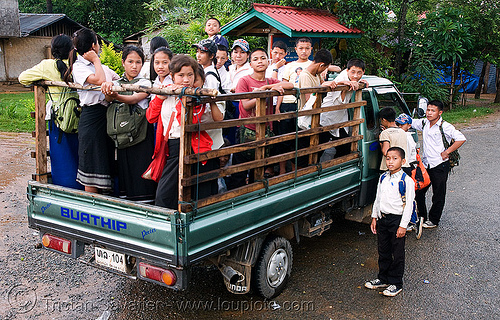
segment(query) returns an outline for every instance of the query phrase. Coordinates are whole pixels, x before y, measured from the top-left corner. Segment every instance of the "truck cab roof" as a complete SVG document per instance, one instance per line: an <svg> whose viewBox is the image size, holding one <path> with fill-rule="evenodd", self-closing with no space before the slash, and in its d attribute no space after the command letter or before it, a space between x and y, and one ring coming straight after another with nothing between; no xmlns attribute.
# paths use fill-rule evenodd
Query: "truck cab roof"
<svg viewBox="0 0 500 320"><path fill-rule="evenodd" d="M369 87L377 87L388 86L392 86L394 85L393 82L385 78L380 77L371 75L365 75L361 78L368 81L369 85Z"/></svg>

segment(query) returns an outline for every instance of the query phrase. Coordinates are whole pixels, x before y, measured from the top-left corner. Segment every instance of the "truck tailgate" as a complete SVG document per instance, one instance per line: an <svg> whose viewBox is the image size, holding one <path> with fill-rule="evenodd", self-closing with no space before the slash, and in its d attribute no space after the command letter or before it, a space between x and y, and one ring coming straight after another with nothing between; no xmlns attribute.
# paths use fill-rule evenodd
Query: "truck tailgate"
<svg viewBox="0 0 500 320"><path fill-rule="evenodd" d="M51 233L80 241L84 243L102 246L139 258L147 259L169 265L177 265L176 213L172 210L138 203L62 187L30 181L28 185L28 212L29 226L44 233Z"/></svg>

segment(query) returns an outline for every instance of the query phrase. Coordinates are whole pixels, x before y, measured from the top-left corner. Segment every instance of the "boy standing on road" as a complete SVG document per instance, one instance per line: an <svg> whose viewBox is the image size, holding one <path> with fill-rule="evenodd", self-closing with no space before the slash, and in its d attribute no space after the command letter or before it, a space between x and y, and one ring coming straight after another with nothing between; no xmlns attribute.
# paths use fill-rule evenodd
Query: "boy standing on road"
<svg viewBox="0 0 500 320"><path fill-rule="evenodd" d="M391 297L395 296L401 292L403 287L403 278L405 262L405 239L406 229L410 220L413 208L412 204L415 196L415 188L413 179L402 171L402 166L405 162L405 153L403 149L399 147L390 147L386 154L385 159L388 170L381 177L378 184L376 198L373 206L372 217L371 230L373 234L377 234L379 260L378 258L379 269L378 278L365 283L365 288L372 289L387 288L383 291L383 295ZM404 186L406 199L404 203L400 190L400 184Z"/></svg>
<svg viewBox="0 0 500 320"><path fill-rule="evenodd" d="M412 122L412 127L422 132L423 140L423 155L422 162L427 168L431 182L433 194L432 201L432 205L428 213L428 221L427 218L427 211L425 199L425 195L430 186L416 192L416 198L418 214L426 220L423 225L424 228L433 228L438 227L445 203L446 189L446 185L450 169L449 154L462 146L466 140L465 136L452 125L441 118L444 106L442 102L438 100L429 101L426 112L426 119L414 119ZM449 143L453 139L456 141L446 149L443 142L443 135Z"/></svg>

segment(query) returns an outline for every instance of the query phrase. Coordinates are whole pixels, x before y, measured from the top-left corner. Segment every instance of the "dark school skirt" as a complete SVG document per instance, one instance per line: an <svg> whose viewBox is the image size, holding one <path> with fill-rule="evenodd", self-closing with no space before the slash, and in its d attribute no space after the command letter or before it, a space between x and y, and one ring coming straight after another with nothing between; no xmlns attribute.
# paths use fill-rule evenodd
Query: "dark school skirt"
<svg viewBox="0 0 500 320"><path fill-rule="evenodd" d="M78 128L78 137L79 145L78 152L79 160L77 177L77 181L84 186L95 187L101 189L112 189L112 164L114 160L114 144L107 134L106 127L106 113L107 107L100 104L89 106L83 106Z"/></svg>
<svg viewBox="0 0 500 320"><path fill-rule="evenodd" d="M122 149L117 149L118 173L118 182L120 193L120 195L124 196L126 199L138 201L147 200L152 200L155 198L156 188L156 182L152 180L147 180L142 178L142 175L146 170L151 162L151 160L154 150L154 133L153 125L148 123L147 135L145 140L135 145Z"/></svg>
<svg viewBox="0 0 500 320"><path fill-rule="evenodd" d="M51 119L49 122L49 144L51 169L52 183L57 185L77 189L83 189L83 186L76 181L78 165L78 133L68 133L64 132L56 126Z"/></svg>
<svg viewBox="0 0 500 320"><path fill-rule="evenodd" d="M179 195L178 190L179 168L179 159L180 139L168 139L169 156L168 157L160 179L158 183L155 200L155 205L176 210L178 209L178 199ZM193 186L191 194L193 200L205 198L218 193L218 186L216 178L215 180L209 181ZM192 174L207 172L218 168L218 159L211 159L204 165L200 164L198 169L196 164L192 166Z"/></svg>

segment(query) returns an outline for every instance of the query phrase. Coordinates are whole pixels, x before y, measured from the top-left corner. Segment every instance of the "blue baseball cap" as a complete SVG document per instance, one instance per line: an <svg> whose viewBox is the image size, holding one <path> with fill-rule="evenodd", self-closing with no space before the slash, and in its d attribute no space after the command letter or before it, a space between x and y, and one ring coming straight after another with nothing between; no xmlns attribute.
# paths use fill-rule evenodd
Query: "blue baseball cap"
<svg viewBox="0 0 500 320"><path fill-rule="evenodd" d="M231 48L231 51L234 50L235 47L240 47L244 52L248 53L250 50L249 44L246 40L242 39L237 39L239 40L235 40Z"/></svg>
<svg viewBox="0 0 500 320"><path fill-rule="evenodd" d="M396 123L401 125L408 124L412 124L412 118L408 115L404 113L402 114L400 114L395 120Z"/></svg>

